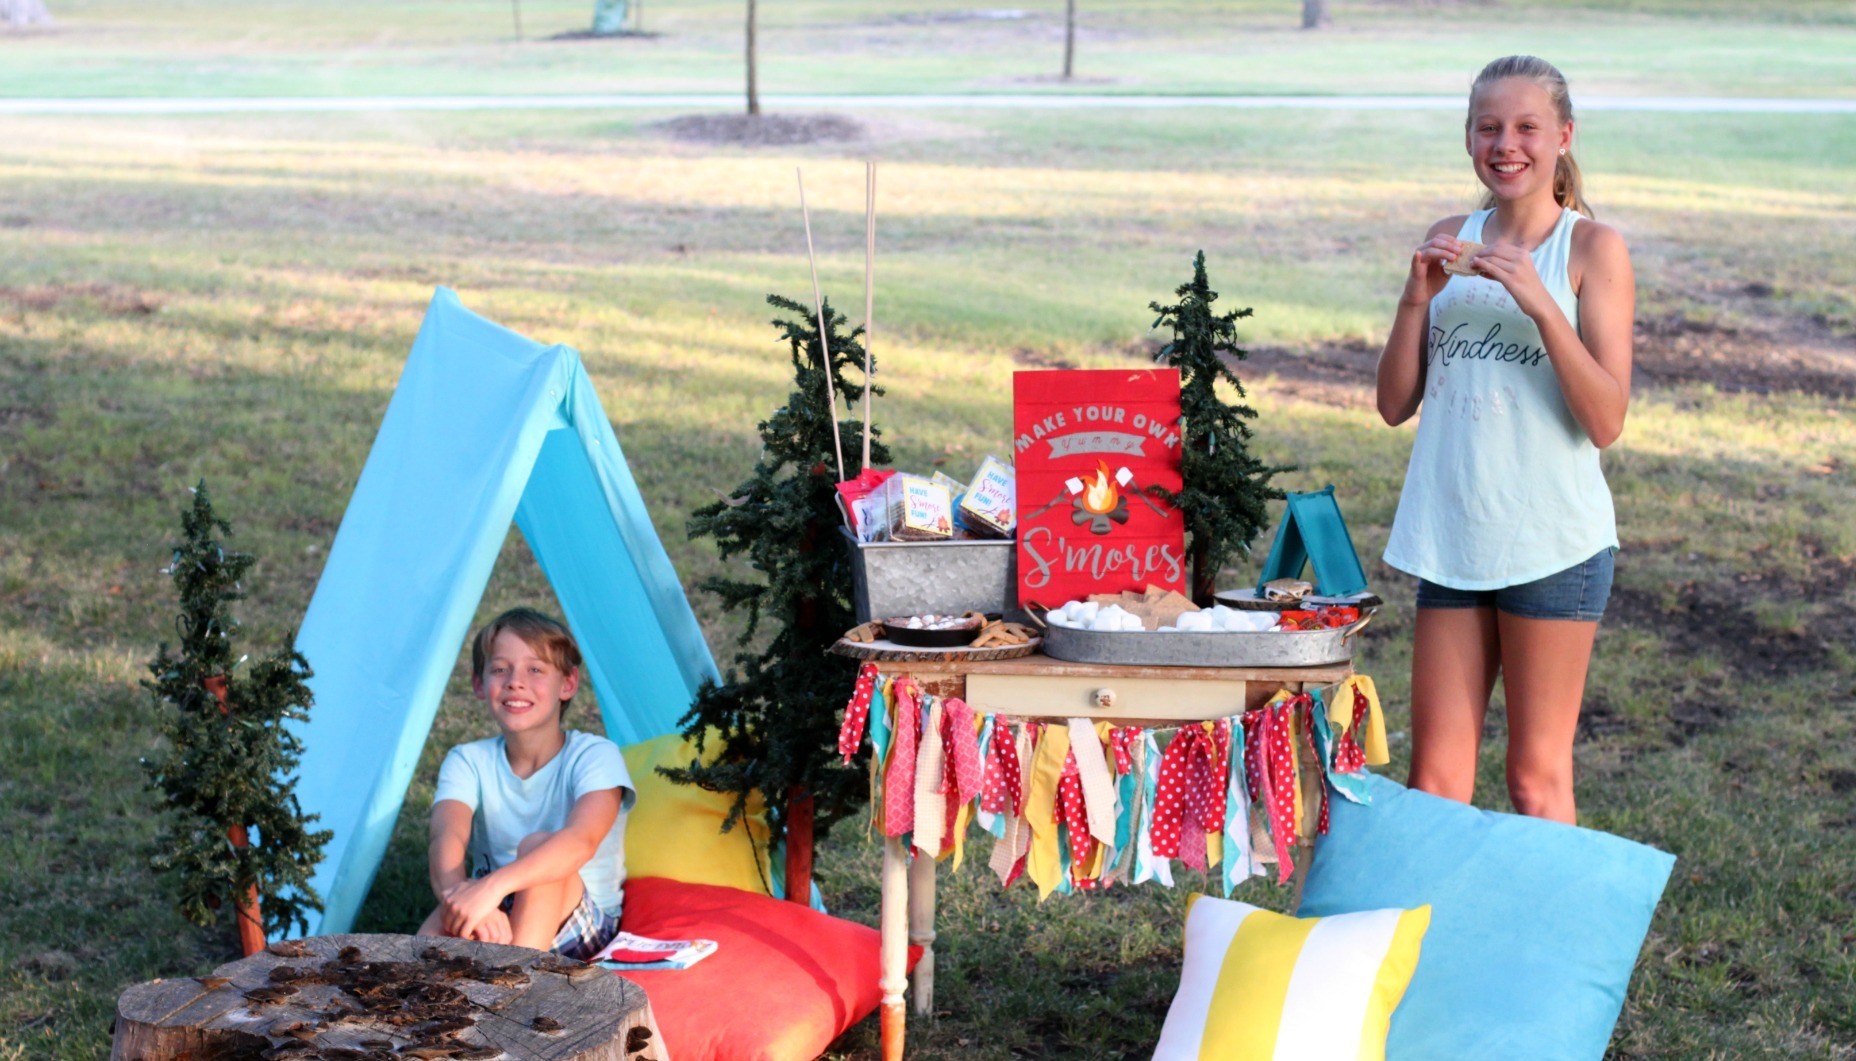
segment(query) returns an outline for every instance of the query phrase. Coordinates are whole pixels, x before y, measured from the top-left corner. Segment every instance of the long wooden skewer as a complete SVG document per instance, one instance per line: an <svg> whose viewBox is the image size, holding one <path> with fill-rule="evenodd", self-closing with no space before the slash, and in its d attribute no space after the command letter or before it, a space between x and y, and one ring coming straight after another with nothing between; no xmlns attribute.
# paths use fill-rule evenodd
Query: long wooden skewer
<svg viewBox="0 0 1856 1061"><path fill-rule="evenodd" d="M876 166L874 160L866 160L866 254L865 285L866 317L864 347L866 356L863 401L862 469L868 470L870 463L871 432L870 421L871 390L873 386L873 359L872 346L873 324L873 281L875 242L875 210Z"/></svg>
<svg viewBox="0 0 1856 1061"><path fill-rule="evenodd" d="M821 348L823 355L826 386L828 397L828 411L831 421L839 482L844 480L843 471L844 464L839 426L836 416L835 401L835 388L832 378L832 362L828 344L828 323L825 319L822 304L822 292L819 283L812 237L804 190L802 169L796 167L812 282L814 288L818 330Z"/></svg>

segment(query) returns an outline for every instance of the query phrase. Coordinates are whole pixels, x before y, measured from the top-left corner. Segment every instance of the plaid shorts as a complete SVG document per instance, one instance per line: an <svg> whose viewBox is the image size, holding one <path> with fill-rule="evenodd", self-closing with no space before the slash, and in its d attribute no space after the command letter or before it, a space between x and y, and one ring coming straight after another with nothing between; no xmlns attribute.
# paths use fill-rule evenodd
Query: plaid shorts
<svg viewBox="0 0 1856 1061"><path fill-rule="evenodd" d="M605 947L619 930L619 917L605 911L583 890L582 898L576 907L564 920L558 930L551 948L553 952L572 959L586 961ZM513 896L508 896L500 906L506 914L513 906Z"/></svg>
<svg viewBox="0 0 1856 1061"><path fill-rule="evenodd" d="M564 957L584 961L589 960L612 940L619 928L619 918L596 905L588 894L583 893L582 900L561 924L551 949Z"/></svg>

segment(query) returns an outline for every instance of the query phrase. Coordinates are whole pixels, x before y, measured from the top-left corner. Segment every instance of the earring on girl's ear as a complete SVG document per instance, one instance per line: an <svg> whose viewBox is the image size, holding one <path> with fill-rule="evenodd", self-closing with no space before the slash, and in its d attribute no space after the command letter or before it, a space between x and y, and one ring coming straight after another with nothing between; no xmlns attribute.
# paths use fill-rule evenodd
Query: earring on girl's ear
<svg viewBox="0 0 1856 1061"><path fill-rule="evenodd" d="M1559 151L1559 155L1564 156L1567 154L1567 149L1561 148Z"/></svg>

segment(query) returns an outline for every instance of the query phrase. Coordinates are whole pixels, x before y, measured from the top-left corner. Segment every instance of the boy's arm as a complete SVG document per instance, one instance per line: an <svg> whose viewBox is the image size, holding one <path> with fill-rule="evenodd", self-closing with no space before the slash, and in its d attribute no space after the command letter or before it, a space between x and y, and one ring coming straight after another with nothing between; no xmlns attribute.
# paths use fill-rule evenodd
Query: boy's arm
<svg viewBox="0 0 1856 1061"><path fill-rule="evenodd" d="M622 805L622 788L608 788L588 792L576 799L564 826L526 854L478 879L465 881L443 896L448 925L456 917L460 935L466 935L499 907L503 899L539 883L564 879L589 862L615 823Z"/></svg>
<svg viewBox="0 0 1856 1061"><path fill-rule="evenodd" d="M428 863L430 882L435 896L442 902L449 891L468 879L467 854L473 811L469 805L457 800L443 799L433 804L429 821Z"/></svg>

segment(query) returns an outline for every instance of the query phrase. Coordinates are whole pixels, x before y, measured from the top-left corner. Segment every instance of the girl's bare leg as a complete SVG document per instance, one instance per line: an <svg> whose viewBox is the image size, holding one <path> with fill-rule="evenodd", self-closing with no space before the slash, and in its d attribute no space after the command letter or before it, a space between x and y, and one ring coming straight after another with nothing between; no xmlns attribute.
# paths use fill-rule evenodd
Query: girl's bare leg
<svg viewBox="0 0 1856 1061"><path fill-rule="evenodd" d="M434 910L425 920L419 928L416 934L420 936L445 936L442 915L442 908Z"/></svg>
<svg viewBox="0 0 1856 1061"><path fill-rule="evenodd" d="M1467 804L1473 796L1483 726L1493 685L1502 661L1494 608L1420 608L1417 613L1412 672L1411 702L1413 753L1409 786Z"/></svg>
<svg viewBox="0 0 1856 1061"><path fill-rule="evenodd" d="M1597 623L1572 620L1539 620L1503 614L1498 617L1502 673L1507 706L1509 735L1507 774L1511 802L1520 814L1577 824L1573 780L1573 747Z"/></svg>

